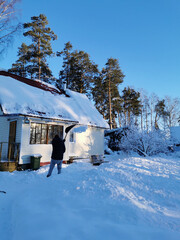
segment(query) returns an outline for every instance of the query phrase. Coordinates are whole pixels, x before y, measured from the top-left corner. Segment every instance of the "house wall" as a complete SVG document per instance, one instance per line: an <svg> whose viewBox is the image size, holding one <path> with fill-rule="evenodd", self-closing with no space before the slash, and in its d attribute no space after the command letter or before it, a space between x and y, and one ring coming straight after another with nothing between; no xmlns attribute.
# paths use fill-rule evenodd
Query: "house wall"
<svg viewBox="0 0 180 240"><path fill-rule="evenodd" d="M0 117L0 141L2 144L1 160L5 160L7 159L8 149L8 139L9 135L8 137L9 133L9 121L8 123L7 118L3 117Z"/></svg>
<svg viewBox="0 0 180 240"><path fill-rule="evenodd" d="M93 127L89 127L85 132L79 133L74 133L75 135L75 142L73 143L69 142L69 154L70 158L72 156L84 158L90 157L92 155L103 155L104 153L104 130L102 129L97 128Z"/></svg>
<svg viewBox="0 0 180 240"><path fill-rule="evenodd" d="M0 117L0 142L4 142L2 152L2 159L7 160L8 149L9 131L10 121L17 121L16 132L16 142L20 144L20 149L19 164L26 164L30 163L30 157L34 154L42 154L41 162L50 162L52 150L52 144L30 144L30 124L25 124L22 117L12 118L14 117ZM104 155L104 131L105 130L93 127L89 127L85 132L79 133L74 133L75 139L74 143L69 142L70 133L68 133L65 144L66 146L66 151L64 155L64 160L69 160L70 157L87 158L93 155Z"/></svg>
<svg viewBox="0 0 180 240"><path fill-rule="evenodd" d="M42 156L41 159L41 163L43 163L50 162L51 158L52 150L52 145L50 144L30 144L30 124L24 124L23 122L22 127L21 146L20 159L19 164L26 164L30 163L31 157L31 156L35 154L39 154ZM69 157L66 152L64 155L64 160L68 160L69 158Z"/></svg>
<svg viewBox="0 0 180 240"><path fill-rule="evenodd" d="M3 160L7 160L8 150L9 132L10 122L13 121L17 121L16 130L16 143L20 143L21 141L21 129L22 119L18 117L10 117L2 116L4 117L0 117L0 143L1 141L3 143L2 147L2 151L1 158Z"/></svg>
<svg viewBox="0 0 180 240"><path fill-rule="evenodd" d="M49 144L30 144L30 124L24 124L23 122L22 127L21 145L20 159L19 164L26 164L30 163L31 157L32 155L36 154L40 154L42 155L41 162L46 162L50 161L51 147L51 145Z"/></svg>

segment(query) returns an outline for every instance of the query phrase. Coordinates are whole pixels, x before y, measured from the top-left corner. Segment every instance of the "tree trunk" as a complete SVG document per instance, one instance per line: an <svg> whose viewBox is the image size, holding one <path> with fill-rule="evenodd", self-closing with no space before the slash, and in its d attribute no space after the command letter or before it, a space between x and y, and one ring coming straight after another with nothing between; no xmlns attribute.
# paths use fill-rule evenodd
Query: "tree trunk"
<svg viewBox="0 0 180 240"><path fill-rule="evenodd" d="M151 106L151 132L153 129L153 111Z"/></svg>
<svg viewBox="0 0 180 240"><path fill-rule="evenodd" d="M146 108L146 129L148 132L148 113Z"/></svg>
<svg viewBox="0 0 180 240"><path fill-rule="evenodd" d="M131 117L130 119L131 115L130 110L128 112L128 123L130 126Z"/></svg>
<svg viewBox="0 0 180 240"><path fill-rule="evenodd" d="M38 38L38 52L39 56L38 59L38 63L39 67L38 65L39 71L38 69L39 75L39 81L41 77L41 69L40 64L41 60L40 55L40 41Z"/></svg>
<svg viewBox="0 0 180 240"><path fill-rule="evenodd" d="M157 113L156 112L155 121L155 128L158 129L159 129L157 117Z"/></svg>
<svg viewBox="0 0 180 240"><path fill-rule="evenodd" d="M126 127L127 125L127 115L125 110L124 112L125 124Z"/></svg>
<svg viewBox="0 0 180 240"><path fill-rule="evenodd" d="M109 86L108 90L109 100L109 119L110 129L112 129L112 115L111 110L112 112L111 101L111 90L110 77L109 78Z"/></svg>
<svg viewBox="0 0 180 240"><path fill-rule="evenodd" d="M122 127L121 119L119 111L117 111L118 115L119 128L120 127Z"/></svg>
<svg viewBox="0 0 180 240"><path fill-rule="evenodd" d="M141 110L141 130L143 130L143 112Z"/></svg>

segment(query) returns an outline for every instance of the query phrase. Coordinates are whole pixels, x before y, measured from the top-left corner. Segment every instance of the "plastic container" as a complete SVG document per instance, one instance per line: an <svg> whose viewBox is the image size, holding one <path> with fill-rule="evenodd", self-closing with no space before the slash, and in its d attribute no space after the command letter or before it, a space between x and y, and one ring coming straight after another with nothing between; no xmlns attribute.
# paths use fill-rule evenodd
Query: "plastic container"
<svg viewBox="0 0 180 240"><path fill-rule="evenodd" d="M40 167L40 161L42 156L39 154L35 154L31 156L31 169L34 170L38 170Z"/></svg>

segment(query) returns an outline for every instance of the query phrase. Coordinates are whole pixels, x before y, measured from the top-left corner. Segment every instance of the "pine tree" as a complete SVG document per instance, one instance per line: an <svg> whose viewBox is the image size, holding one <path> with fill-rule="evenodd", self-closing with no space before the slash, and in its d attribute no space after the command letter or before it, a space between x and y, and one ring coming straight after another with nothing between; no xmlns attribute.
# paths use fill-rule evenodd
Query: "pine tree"
<svg viewBox="0 0 180 240"><path fill-rule="evenodd" d="M167 118L168 114L168 113L165 109L166 105L165 107L165 100L163 99L164 100L159 100L155 107L155 113L156 113L155 117L155 121L154 126L155 124L155 129L159 129L159 127L158 122L160 118Z"/></svg>
<svg viewBox="0 0 180 240"><path fill-rule="evenodd" d="M18 48L18 55L19 59L15 62L17 63L12 64L12 68L8 70L10 72L23 77L27 77L28 74L27 65L29 58L29 50L28 46L24 43L22 43L21 47Z"/></svg>
<svg viewBox="0 0 180 240"><path fill-rule="evenodd" d="M63 63L62 68L64 68L60 71L59 76L59 80L57 82L57 86L60 88L62 88L62 83L66 82L67 89L68 87L69 89L69 85L71 80L71 69L70 62L72 51L71 51L73 47L71 43L69 42L67 42L64 47L63 51L59 52L57 52L57 56L61 57L62 55L63 57Z"/></svg>
<svg viewBox="0 0 180 240"><path fill-rule="evenodd" d="M123 82L124 77L125 77L120 68L118 60L113 58L109 58L107 61L107 62L104 69L102 69L102 73L104 90L106 94L107 97L106 102L107 111L108 113L106 117L109 121L110 129L112 129L115 123L114 121L116 116L115 115L116 111L117 110L113 109L113 104L112 102L114 98L118 98L119 96L118 86Z"/></svg>
<svg viewBox="0 0 180 240"><path fill-rule="evenodd" d="M91 90L93 83L94 79L98 74L98 70L97 66L94 62L90 60L90 58L89 54L83 51L77 51L79 50L72 51L72 46L69 41L68 44L67 42L63 51L58 53L59 56L63 56L63 68L60 72L60 76L59 80L58 87L61 87L62 82L66 81L67 85L68 88L75 91L82 93L84 93L89 97L91 97Z"/></svg>
<svg viewBox="0 0 180 240"><path fill-rule="evenodd" d="M135 91L135 90L129 87L127 88L123 88L125 89L121 92L123 93L121 98L123 99L123 109L125 121L125 125L129 125L131 121L131 115L134 116L139 116L141 112L141 107L142 107L140 99L140 93Z"/></svg>
<svg viewBox="0 0 180 240"><path fill-rule="evenodd" d="M72 82L71 80L70 86L72 90L77 91L81 93L86 93L90 98L91 92L91 86L95 77L98 72L97 65L93 63L90 59L89 55L86 52L82 51L74 51L72 54L71 60L70 61L72 77Z"/></svg>
<svg viewBox="0 0 180 240"><path fill-rule="evenodd" d="M121 121L122 103L122 100L120 96L120 94L118 88L115 88L113 92L112 93L112 126L113 128L117 128L117 126L116 119L118 118L119 127L121 127L122 124Z"/></svg>
<svg viewBox="0 0 180 240"><path fill-rule="evenodd" d="M106 105L107 107L107 95L105 91L104 90L104 85L102 75L100 72L99 76L97 76L94 80L94 82L92 90L93 99L95 103L95 105L98 110L103 116L104 120L105 119L108 113L107 110Z"/></svg>
<svg viewBox="0 0 180 240"><path fill-rule="evenodd" d="M28 31L24 32L24 36L30 37L32 41L32 43L29 47L30 59L29 70L29 72L31 68L31 73L35 78L42 79L48 81L47 78L52 76L51 70L49 68L47 62L47 57L49 57L53 55L53 53L51 45L51 40L55 40L58 38L57 37L52 30L48 27L47 28L48 22L48 21L45 15L41 14L39 16L35 16L31 17L31 22L29 23L24 23L23 28Z"/></svg>

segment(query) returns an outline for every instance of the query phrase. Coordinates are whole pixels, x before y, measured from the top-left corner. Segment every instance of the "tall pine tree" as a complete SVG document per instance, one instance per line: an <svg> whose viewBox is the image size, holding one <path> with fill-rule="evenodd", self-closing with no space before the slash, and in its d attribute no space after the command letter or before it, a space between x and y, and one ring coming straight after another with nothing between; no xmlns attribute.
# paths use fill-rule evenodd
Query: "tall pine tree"
<svg viewBox="0 0 180 240"><path fill-rule="evenodd" d="M101 114L102 114L104 119L106 119L106 117L108 114L107 107L106 109L107 103L107 95L105 91L104 90L104 86L102 74L100 72L99 76L97 76L94 80L94 82L92 90L93 99L96 107Z"/></svg>
<svg viewBox="0 0 180 240"><path fill-rule="evenodd" d="M141 107L142 107L140 99L140 93L135 91L135 90L129 87L127 88L123 88L125 89L121 92L123 93L121 97L123 100L123 110L125 122L125 125L129 125L131 122L131 116L139 116L141 112Z"/></svg>
<svg viewBox="0 0 180 240"><path fill-rule="evenodd" d="M109 58L105 66L102 71L103 82L104 90L106 94L107 97L106 100L107 116L106 117L109 121L110 128L112 129L114 124L114 120L116 116L114 115L116 111L113 108L113 100L114 98L118 98L120 97L119 95L118 86L123 82L124 76L120 68L118 60L113 58Z"/></svg>
<svg viewBox="0 0 180 240"><path fill-rule="evenodd" d="M63 67L61 71L60 71L58 87L61 87L62 83L62 82L66 81L67 85L68 88L75 91L82 93L84 93L89 97L91 97L91 89L93 84L94 78L98 77L98 70L97 66L90 58L89 54L83 51L77 51L79 50L72 51L72 46L69 42L65 44L65 47L63 51L58 53L59 56L63 56Z"/></svg>
<svg viewBox="0 0 180 240"><path fill-rule="evenodd" d="M18 48L18 57L19 57L17 61L15 62L17 63L12 64L12 68L8 70L10 72L23 77L27 77L28 74L27 65L29 58L29 47L24 43L22 43L21 47Z"/></svg>
<svg viewBox="0 0 180 240"><path fill-rule="evenodd" d="M40 16L35 16L31 18L31 22L29 23L25 23L23 26L25 30L24 34L25 38L26 36L31 38L32 42L31 44L27 46L24 42L19 49L18 54L19 57L15 64L13 64L11 69L8 70L11 72L13 72L19 75L28 77L41 79L45 81L49 82L49 80L52 76L52 73L47 63L47 58L54 55L53 54L53 53L51 45L51 40L53 40L57 39L57 37L54 33L48 26L47 28L48 22L46 16L42 14L38 15Z"/></svg>
<svg viewBox="0 0 180 240"><path fill-rule="evenodd" d="M72 51L73 46L72 45L70 42L67 42L64 47L63 51L59 52L57 52L57 56L62 57L63 55L63 62L62 69L59 74L59 80L57 82L57 86L60 88L62 88L62 85L65 81L66 83L66 85L68 89L71 81L71 67L70 62Z"/></svg>
<svg viewBox="0 0 180 240"><path fill-rule="evenodd" d="M159 100L157 104L155 106L155 114L156 112L155 119L155 124L154 122L155 129L159 129L159 125L158 122L161 117L164 121L165 117L166 119L169 113L166 111L165 107L166 107L164 98L163 100Z"/></svg>
<svg viewBox="0 0 180 240"><path fill-rule="evenodd" d="M55 40L58 38L57 37L52 30L48 27L47 28L48 22L47 17L43 14L38 15L40 16L35 16L31 17L31 22L29 23L24 23L24 29L27 30L24 34L24 36L30 37L33 43L30 47L31 56L30 57L31 65L34 70L34 74L36 78L40 79L43 78L43 80L48 80L45 78L51 77L52 75L51 71L48 66L47 61L47 57L49 57L53 55L53 53L51 45L51 40Z"/></svg>

